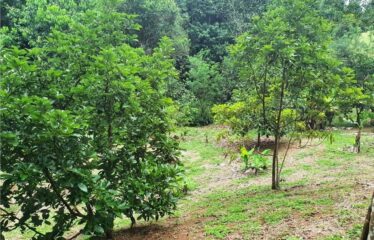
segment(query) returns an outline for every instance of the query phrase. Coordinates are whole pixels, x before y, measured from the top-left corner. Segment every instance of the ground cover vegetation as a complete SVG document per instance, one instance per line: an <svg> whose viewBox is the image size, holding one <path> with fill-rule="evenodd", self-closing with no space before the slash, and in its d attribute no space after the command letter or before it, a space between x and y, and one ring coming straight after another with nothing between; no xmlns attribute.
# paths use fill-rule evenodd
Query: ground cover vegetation
<svg viewBox="0 0 374 240"><path fill-rule="evenodd" d="M225 239L357 239L361 234L361 226L373 187L374 65L374 2L354 0L257 0L253 1L235 0L109 0L5 0L0 3L1 16L0 59L0 109L1 169L0 222L2 239L83 239L97 237L109 239ZM123 227L140 225L145 227L121 231ZM145 222L162 219L156 227Z"/></svg>

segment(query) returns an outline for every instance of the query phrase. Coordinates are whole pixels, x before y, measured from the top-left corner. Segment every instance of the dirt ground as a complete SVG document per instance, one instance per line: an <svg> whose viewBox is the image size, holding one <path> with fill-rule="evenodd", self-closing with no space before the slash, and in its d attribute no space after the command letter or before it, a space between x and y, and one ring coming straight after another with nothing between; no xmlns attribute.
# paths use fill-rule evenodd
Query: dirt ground
<svg viewBox="0 0 374 240"><path fill-rule="evenodd" d="M283 180L289 182L296 182L306 178L311 183L306 186L296 186L281 190L296 195L301 194L312 195L319 190L320 186L325 184L339 192L340 186L339 181L344 181L345 186L350 186L353 191L335 195L333 189L331 196L335 203L331 212L318 212L318 208L307 219L296 214L281 221L276 227L265 224L256 236L244 236L239 232L232 232L221 238L230 240L235 239L346 239L337 237L327 237L347 233L346 227L350 226L349 218L347 224L341 224L341 216L337 216L336 212L354 212L348 217L352 218L356 217L359 221L365 217L365 206L355 210L355 204L363 202L369 197L374 190L374 158L363 154L354 157L346 164L335 164L331 159L320 162L327 166L332 165L333 167L326 170L310 171L309 168L314 168L319 159L324 158L326 153L326 145L312 143L308 147L300 148L297 144L293 144L289 150L284 169L289 169L288 173L283 176ZM154 240L177 239L175 240L214 239L218 237L207 235L204 229L204 225L213 219L204 215L204 208L198 208L191 211L182 207L182 213L178 216L168 218L156 223L143 223L131 229L126 229L118 231L115 239L122 240L129 239L138 240L143 239ZM229 189L234 191L247 188L251 186L268 186L270 182L269 174L264 174L249 179L239 184L236 182L249 174L242 171L240 161L231 162L221 154L220 164L213 164L208 161L202 165L207 174L202 174L199 186L187 195L188 202L200 202L206 195L222 189ZM183 158L189 161L199 161L198 152L188 150L184 152ZM368 143L373 145L374 134L370 132L365 132L366 138L372 140ZM282 238L285 234L290 232L298 238ZM354 135L354 131L345 131L345 135ZM336 155L329 157L333 160ZM213 142L209 144L218 144Z"/></svg>

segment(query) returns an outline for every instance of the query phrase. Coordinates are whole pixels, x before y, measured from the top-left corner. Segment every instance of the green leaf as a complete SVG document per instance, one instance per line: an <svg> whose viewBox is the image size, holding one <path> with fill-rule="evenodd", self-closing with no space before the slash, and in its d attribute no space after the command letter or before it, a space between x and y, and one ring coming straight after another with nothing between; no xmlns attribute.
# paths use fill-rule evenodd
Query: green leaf
<svg viewBox="0 0 374 240"><path fill-rule="evenodd" d="M79 183L78 186L80 189L81 191L82 189L82 191L87 193L88 191L87 186L85 184L81 183Z"/></svg>

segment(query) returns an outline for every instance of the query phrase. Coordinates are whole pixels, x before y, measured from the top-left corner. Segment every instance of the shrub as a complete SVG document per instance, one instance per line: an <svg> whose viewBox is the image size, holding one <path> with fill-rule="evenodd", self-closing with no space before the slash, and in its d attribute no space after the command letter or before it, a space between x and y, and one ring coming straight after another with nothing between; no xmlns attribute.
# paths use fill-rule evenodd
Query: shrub
<svg viewBox="0 0 374 240"><path fill-rule="evenodd" d="M266 156L271 151L267 149L259 153L255 153L255 147L248 151L245 147L242 147L240 151L240 156L244 164L244 170L253 169L257 175L258 171L259 171L267 169L268 164L268 160Z"/></svg>
<svg viewBox="0 0 374 240"><path fill-rule="evenodd" d="M116 12L116 6L104 1L90 1L96 8L81 12L73 17L66 15L71 12L58 6L40 6L36 1L28 1L27 6L37 4L30 9L39 8L38 13L44 16L43 20L53 19L65 23L52 25L47 38L41 38L37 46L24 51L15 47L1 49L0 111L1 127L1 209L2 213L1 226L2 233L16 229L33 231L36 235L31 239L63 239L64 234L77 224L82 226L82 233L89 235L111 235L114 218L125 216L135 222L135 216L143 220L157 219L172 212L179 196L182 170L178 160L178 144L170 136L170 123L167 110L171 102L162 94L165 80L176 75L170 55L171 43L165 38L151 55L146 55L143 50L134 48L125 43L130 37L122 32L126 27L133 28L130 16ZM69 6L74 6L75 1L71 1ZM47 231L39 231L40 226Z"/></svg>

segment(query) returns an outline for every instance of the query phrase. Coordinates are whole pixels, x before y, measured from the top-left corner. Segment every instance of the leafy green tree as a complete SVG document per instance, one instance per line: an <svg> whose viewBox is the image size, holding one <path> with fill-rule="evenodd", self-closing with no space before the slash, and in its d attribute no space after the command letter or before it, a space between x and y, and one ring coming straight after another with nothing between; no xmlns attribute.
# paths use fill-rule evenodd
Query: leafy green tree
<svg viewBox="0 0 374 240"><path fill-rule="evenodd" d="M132 14L136 16L134 20L136 22L141 26L140 29L132 32L138 36L138 42L133 45L143 47L148 53L158 46L160 40L165 36L169 37L171 39L174 49L172 56L175 61L175 66L179 73L179 76L168 78L166 84L166 95L177 102L185 102L184 98L186 91L186 80L189 69L189 64L188 59L190 43L186 30L184 27L186 19L182 14L180 8L174 0L162 0L158 1L148 0L126 0L121 5L121 11ZM176 108L183 108L182 115L178 113L177 122L180 123L189 122L187 114L191 112L186 109L185 104Z"/></svg>
<svg viewBox="0 0 374 240"><path fill-rule="evenodd" d="M166 79L176 75L171 58L171 42L164 38L150 56L142 50L125 44L134 38L126 34L127 29L138 28L132 22L132 16L118 12L118 3L98 0L90 2L91 9L77 12L70 18L67 10L55 4L41 5L34 1L28 1L25 8L36 9L45 15L45 19L54 19L47 33L35 42L35 47L21 50L16 46L1 49L1 64L0 101L2 170L1 174L2 232L16 229L29 230L35 233L33 239L65 239L65 233L78 224L84 226L80 232L85 234L112 237L113 222L116 217L127 216L135 224L135 218L147 220L160 218L174 209L179 195L181 172L178 159L178 144L168 136L170 123L166 109L171 101L164 97ZM67 5L77 10L79 5ZM41 226L48 231L40 231Z"/></svg>
<svg viewBox="0 0 374 240"><path fill-rule="evenodd" d="M23 4L15 4L7 9L6 16L8 20L8 25L13 41L11 44L17 45L23 48L28 48L38 46L42 46L45 39L51 32L51 30L55 27L62 29L67 27L71 19L75 19L79 16L78 12L82 12L94 8L93 1L86 1L82 2L73 0L55 0L49 1L45 0L37 1L32 1L28 0L23 2Z"/></svg>
<svg viewBox="0 0 374 240"><path fill-rule="evenodd" d="M9 10L13 8L18 8L24 4L25 2L25 0L4 0L0 2L0 14L1 12L0 21L0 25L1 27L8 26L11 24L10 21L8 14Z"/></svg>
<svg viewBox="0 0 374 240"><path fill-rule="evenodd" d="M123 3L121 8L125 13L134 14L136 15L135 21L141 25L140 29L137 33L139 42L145 49L150 50L158 46L159 41L165 36L172 38L175 49L176 49L174 53L177 56L183 56L188 55L189 49L189 40L184 28L183 29L184 20L181 14L179 7L174 0L161 0L157 1L147 0L128 0Z"/></svg>
<svg viewBox="0 0 374 240"><path fill-rule="evenodd" d="M372 1L368 1L366 5L364 6L364 10L361 16L361 22L362 30L365 31L373 31L374 27L374 17L373 19L374 13L374 1L370 0Z"/></svg>
<svg viewBox="0 0 374 240"><path fill-rule="evenodd" d="M352 0L348 1L336 0L330 0L328 1L321 1L320 4L319 9L322 15L334 23L334 27L333 33L335 40L336 40L348 34L349 35L353 32L363 32L373 30L374 21L373 18L374 5L373 1L368 1Z"/></svg>
<svg viewBox="0 0 374 240"><path fill-rule="evenodd" d="M257 122L255 118L257 116L253 108L249 108L250 104L246 102L240 101L236 101L238 102L214 105L212 108L212 112L214 117L214 122L220 124L228 126L233 133L238 135L244 136L252 129L256 128L255 123Z"/></svg>
<svg viewBox="0 0 374 240"><path fill-rule="evenodd" d="M365 121L369 120L370 115L367 113L370 111L370 107L374 105L373 91L372 87L371 89L365 88L361 86L355 77L355 74L353 70L349 68L343 69L345 76L344 81L340 84L339 89L337 92L336 100L339 107L341 113L352 123L357 127L358 131L356 135L355 140L354 148L357 153L360 153L361 145L361 131L364 125ZM371 83L371 87L373 86ZM367 90L371 90L370 92Z"/></svg>
<svg viewBox="0 0 374 240"><path fill-rule="evenodd" d="M216 1L196 0L179 0L178 2L184 14L188 16L188 20L186 27L191 44L191 55L194 55L205 49L206 53L206 57L210 60L217 62L222 61L227 54L226 50L226 46L233 43L237 35L247 30L252 16L262 11L267 1L261 0L252 1L234 0L220 0Z"/></svg>
<svg viewBox="0 0 374 240"><path fill-rule="evenodd" d="M347 2L339 0L333 0L331 1L321 1L319 8L321 12L321 15L325 17L334 23L334 28L333 33L335 37L342 37L347 33L360 27L360 22L358 16L361 12L360 2L355 0Z"/></svg>
<svg viewBox="0 0 374 240"><path fill-rule="evenodd" d="M335 48L338 55L343 61L348 68L344 70L346 76L345 80L340 87L336 97L341 111L350 121L356 125L358 129L355 145L357 152L360 152L361 138L361 130L365 122L371 118L365 119L365 115L373 111L372 106L374 106L374 55L373 48L372 33L367 33L355 34L339 39L336 43ZM353 117L352 115L352 111L354 111Z"/></svg>
<svg viewBox="0 0 374 240"><path fill-rule="evenodd" d="M374 61L373 42L373 1L366 2L358 1L350 1L346 4L333 1L326 3L327 8L323 10L323 14L330 12L327 16L335 22L334 31L335 38L332 46L337 56L344 64L347 68L342 72L345 76L344 80L337 93L336 100L340 110L352 123L356 125L358 129L355 146L358 152L360 151L360 142L361 130L365 121L370 120L363 117L370 115L371 107L373 104L372 100L373 88ZM331 8L332 3L334 3L335 8Z"/></svg>
<svg viewBox="0 0 374 240"><path fill-rule="evenodd" d="M325 93L330 97L332 91L339 81L332 70L338 66L339 62L333 58L329 49L331 26L327 20L320 16L315 1L297 1L283 0L273 2L263 16L254 18L252 27L249 31L238 38L238 43L231 48L231 55L236 58L241 78L246 88L242 90L254 95L261 105L259 131L267 131L274 137L275 143L272 162L272 189L279 189L280 174L284 163L279 164L279 145L282 138L286 135L307 127L304 122L314 112L310 103L325 97Z"/></svg>
<svg viewBox="0 0 374 240"><path fill-rule="evenodd" d="M193 57L190 57L190 69L186 84L186 88L193 96L189 102L196 111L193 112L191 125L205 125L212 122L211 109L214 103L221 103L227 101L228 94L231 90L228 81L226 81L220 71L220 65L204 59L203 54L205 53L201 53Z"/></svg>

